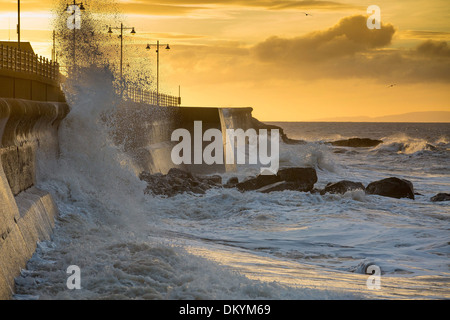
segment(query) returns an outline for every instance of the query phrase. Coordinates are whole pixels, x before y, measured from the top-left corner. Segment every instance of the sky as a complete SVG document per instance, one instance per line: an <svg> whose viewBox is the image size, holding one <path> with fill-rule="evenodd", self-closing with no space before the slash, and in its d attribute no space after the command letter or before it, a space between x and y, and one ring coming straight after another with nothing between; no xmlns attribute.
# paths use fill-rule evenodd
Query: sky
<svg viewBox="0 0 450 320"><path fill-rule="evenodd" d="M128 65L150 64L154 80L156 72L156 53L138 49L158 40L163 44L170 44L171 50L160 50L160 91L177 96L180 87L183 106L253 107L253 116L262 121L311 121L336 118L379 117L413 112L422 115L426 111L450 111L450 2L446 0L373 0L367 1L339 0L335 1L315 0L246 0L115 0L126 25L135 27L137 32L132 41L125 41L125 53ZM47 57L51 57L51 17L55 4L53 0L21 0L21 40L31 42L36 52ZM16 40L17 0L0 0L0 40ZM371 4L380 7L381 28L372 30L367 27L368 14L367 9ZM93 0L83 1L89 11ZM450 116L441 120L450 122Z"/></svg>

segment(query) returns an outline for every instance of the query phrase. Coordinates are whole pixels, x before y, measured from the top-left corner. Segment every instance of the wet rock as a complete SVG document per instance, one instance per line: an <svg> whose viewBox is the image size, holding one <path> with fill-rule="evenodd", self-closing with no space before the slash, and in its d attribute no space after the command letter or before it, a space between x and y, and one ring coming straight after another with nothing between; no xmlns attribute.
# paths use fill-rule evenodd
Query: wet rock
<svg viewBox="0 0 450 320"><path fill-rule="evenodd" d="M350 138L352 139L334 141L329 143L334 146L349 147L353 147L357 148L362 147L374 147L384 142L381 140L374 140L366 138Z"/></svg>
<svg viewBox="0 0 450 320"><path fill-rule="evenodd" d="M207 181L211 184L220 185L222 185L222 177L218 175L211 175L213 176L209 176L201 177L202 180L206 180Z"/></svg>
<svg viewBox="0 0 450 320"><path fill-rule="evenodd" d="M298 190L299 188L298 184L294 182L281 181L266 186L261 188L257 190L258 192L267 193L278 191L292 190L297 191L304 191L302 190Z"/></svg>
<svg viewBox="0 0 450 320"><path fill-rule="evenodd" d="M193 177L193 175L189 172L176 168L172 168L168 171L167 176L176 177L178 177L184 179L192 179Z"/></svg>
<svg viewBox="0 0 450 320"><path fill-rule="evenodd" d="M366 188L366 194L370 194L396 198L398 199L403 198L415 199L414 195L414 191L413 184L409 181L404 179L400 179L395 177L385 179L381 180L370 183Z"/></svg>
<svg viewBox="0 0 450 320"><path fill-rule="evenodd" d="M359 189L365 191L365 188L363 184L359 182L354 182L346 180L345 180L334 183L328 183L324 189L320 192L322 196L323 195L327 193L336 194L345 194L346 192Z"/></svg>
<svg viewBox="0 0 450 320"><path fill-rule="evenodd" d="M450 201L450 194L448 193L439 193L429 199L433 202Z"/></svg>
<svg viewBox="0 0 450 320"><path fill-rule="evenodd" d="M260 175L254 178L251 178L236 185L237 189L241 191L246 191L257 190L266 193L274 191L293 190L304 192L311 191L317 181L317 176L315 168L297 168L290 168L280 169L276 175Z"/></svg>
<svg viewBox="0 0 450 320"><path fill-rule="evenodd" d="M236 187L239 191L247 191L256 190L266 186L280 181L277 175L259 175L257 176L246 180L237 184Z"/></svg>
<svg viewBox="0 0 450 320"><path fill-rule="evenodd" d="M294 168L290 168L280 169L277 174L277 175L281 181L291 182L296 184L295 190L302 191L307 192L305 191L310 191L314 188L314 184L318 181L316 170L313 168L305 167L307 168L300 168L296 167Z"/></svg>
<svg viewBox="0 0 450 320"><path fill-rule="evenodd" d="M175 169L170 169L166 175L160 174L162 173L151 174L147 172L143 172L138 176L141 180L146 182L147 186L143 193L147 194L160 195L170 197L183 193L204 194L209 189L221 186L222 179L219 175L198 177L189 172L173 168Z"/></svg>
<svg viewBox="0 0 450 320"><path fill-rule="evenodd" d="M226 188L232 188L237 187L235 186L239 183L239 179L236 177L231 177L224 186Z"/></svg>

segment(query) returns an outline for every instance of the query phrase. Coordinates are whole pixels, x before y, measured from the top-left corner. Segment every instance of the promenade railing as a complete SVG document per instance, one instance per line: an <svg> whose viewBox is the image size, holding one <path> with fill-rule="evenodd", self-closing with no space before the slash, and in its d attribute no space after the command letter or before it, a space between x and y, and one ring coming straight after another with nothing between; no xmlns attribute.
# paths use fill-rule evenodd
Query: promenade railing
<svg viewBox="0 0 450 320"><path fill-rule="evenodd" d="M23 73L34 74L53 81L57 81L59 76L59 64L44 57L38 55L31 52L22 50L1 44L0 47L0 69L4 69Z"/></svg>
<svg viewBox="0 0 450 320"><path fill-rule="evenodd" d="M59 69L60 67L58 63L28 51L20 50L20 49L0 44L0 69L29 74L32 74L40 76L48 80L58 81L59 77ZM154 92L128 85L125 85L123 92L123 98L135 102L164 107L178 106L181 105L181 98L179 97Z"/></svg>
<svg viewBox="0 0 450 320"><path fill-rule="evenodd" d="M143 103L156 106L167 107L179 106L181 103L181 98L179 97L158 93L153 91L149 91L127 85L124 89L124 93L123 95L126 100L130 100L139 103Z"/></svg>

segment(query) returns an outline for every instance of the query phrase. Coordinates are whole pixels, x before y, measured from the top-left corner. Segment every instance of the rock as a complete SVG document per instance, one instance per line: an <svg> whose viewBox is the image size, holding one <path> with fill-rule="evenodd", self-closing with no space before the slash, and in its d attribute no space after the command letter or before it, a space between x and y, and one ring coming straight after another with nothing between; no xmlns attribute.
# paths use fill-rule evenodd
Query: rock
<svg viewBox="0 0 450 320"><path fill-rule="evenodd" d="M317 180L316 170L313 168L285 168L278 171L277 175L258 175L257 177L246 180L236 185L237 189L241 191L246 191L257 190L270 185L277 184L270 188L262 189L265 192L269 192L268 190L280 191L283 189L302 191L304 192L312 190ZM278 182L288 182L290 183L278 184Z"/></svg>
<svg viewBox="0 0 450 320"><path fill-rule="evenodd" d="M268 185L270 185L277 182L280 182L279 177L276 175L258 175L257 177L246 180L237 184L236 187L239 191L247 191L256 190Z"/></svg>
<svg viewBox="0 0 450 320"><path fill-rule="evenodd" d="M175 176L184 179L192 179L193 177L193 175L189 172L176 168L172 168L168 171L167 176Z"/></svg>
<svg viewBox="0 0 450 320"><path fill-rule="evenodd" d="M278 191L292 190L297 191L304 191L302 190L298 190L298 184L294 182L280 181L281 182L277 182L270 185L268 185L257 190L258 192L267 193Z"/></svg>
<svg viewBox="0 0 450 320"><path fill-rule="evenodd" d="M147 172L142 172L139 176L139 178L147 183L147 187L144 191L145 194L161 195L171 197L181 193L205 194L206 190L220 186L222 182L222 178L219 175L199 177L195 176L189 172L173 168L165 176L159 173L155 174L151 174Z"/></svg>
<svg viewBox="0 0 450 320"><path fill-rule="evenodd" d="M359 189L365 191L365 186L361 183L344 180L334 183L328 183L324 189L320 192L322 196L323 195L327 193L338 194L344 194L348 191L357 190Z"/></svg>
<svg viewBox="0 0 450 320"><path fill-rule="evenodd" d="M366 188L366 194L370 194L383 196L395 198L399 199L402 198L406 198L415 199L414 195L414 191L413 184L409 181L404 179L400 179L395 177L385 179L381 180L370 183Z"/></svg>
<svg viewBox="0 0 450 320"><path fill-rule="evenodd" d="M433 202L450 201L450 194L448 193L438 193L438 194L434 196L431 198L429 199Z"/></svg>
<svg viewBox="0 0 450 320"><path fill-rule="evenodd" d="M314 185L318 180L316 170L313 168L306 167L308 168L290 168L280 169L277 174L280 180L280 181L284 181L291 182L296 184L295 190L302 191L310 191L313 189Z"/></svg>
<svg viewBox="0 0 450 320"><path fill-rule="evenodd" d="M247 191L256 190L267 193L267 192L287 190L294 190L304 192L311 191L317 181L317 176L315 168L285 168L278 171L277 175L260 175L237 184L236 187L241 191Z"/></svg>
<svg viewBox="0 0 450 320"><path fill-rule="evenodd" d="M209 182L210 184L217 185L222 185L222 177L218 175L214 175L210 176L202 177L203 180Z"/></svg>
<svg viewBox="0 0 450 320"><path fill-rule="evenodd" d="M192 187L190 190L191 193L198 194L204 194L206 193L205 190L201 189L203 188L196 187Z"/></svg>
<svg viewBox="0 0 450 320"><path fill-rule="evenodd" d="M351 139L335 141L330 143L330 144L334 146L349 147L374 147L384 142L380 140L374 140L366 138L351 138Z"/></svg>
<svg viewBox="0 0 450 320"><path fill-rule="evenodd" d="M239 179L237 177L234 177L230 178L224 186L226 188L232 188L237 187L235 186L239 183Z"/></svg>

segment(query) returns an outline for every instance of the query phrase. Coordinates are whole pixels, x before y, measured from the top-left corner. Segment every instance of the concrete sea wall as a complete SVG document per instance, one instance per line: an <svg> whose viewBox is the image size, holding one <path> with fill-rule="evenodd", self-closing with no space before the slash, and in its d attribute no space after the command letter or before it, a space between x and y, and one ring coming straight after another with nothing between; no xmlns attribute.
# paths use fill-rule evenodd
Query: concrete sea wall
<svg viewBox="0 0 450 320"><path fill-rule="evenodd" d="M60 102L42 102L18 99L0 98L0 241L0 299L9 299L14 292L14 278L18 276L35 251L38 242L49 239L54 225L54 220L58 212L50 194L36 187L36 152L41 152L58 157L58 127L69 111L68 104Z"/></svg>
<svg viewBox="0 0 450 320"><path fill-rule="evenodd" d="M159 108L146 105L128 103L123 108L119 108L115 121L116 128L115 135L115 140L118 145L122 146L123 150L133 158L137 172L146 171L152 173L161 173L166 174L170 169L175 167L195 173L219 173L233 170L233 167L222 164L210 165L194 164L193 153L191 164L174 165L171 159L171 150L179 141L171 142L171 135L175 129L187 129L194 137L194 121L202 121L202 134L209 129L219 129L224 133L228 129L240 128L244 130L254 127L254 120L252 116L252 108L227 108L205 107L171 107ZM211 142L203 142L204 147ZM191 141L193 150L195 141Z"/></svg>

